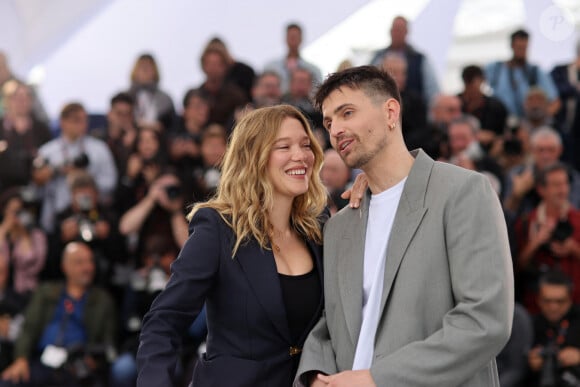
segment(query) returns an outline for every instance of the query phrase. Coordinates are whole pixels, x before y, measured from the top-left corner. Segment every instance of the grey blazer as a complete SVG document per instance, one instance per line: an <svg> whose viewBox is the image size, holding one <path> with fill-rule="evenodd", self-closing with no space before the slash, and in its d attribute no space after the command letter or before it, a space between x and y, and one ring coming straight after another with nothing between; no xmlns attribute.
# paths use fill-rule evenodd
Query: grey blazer
<svg viewBox="0 0 580 387"><path fill-rule="evenodd" d="M433 161L422 150L412 151L415 161L406 182L396 214L387 250L384 284L379 325L375 338L374 359L370 371L377 386L443 386L499 386L495 358L510 337L513 313L513 272L505 222L498 198L483 175L447 164ZM363 257L369 198L367 194L358 210L345 208L328 221L324 234L324 268L325 312L305 343L295 385L302 385L307 372L314 370L329 374L351 369L362 320Z"/></svg>

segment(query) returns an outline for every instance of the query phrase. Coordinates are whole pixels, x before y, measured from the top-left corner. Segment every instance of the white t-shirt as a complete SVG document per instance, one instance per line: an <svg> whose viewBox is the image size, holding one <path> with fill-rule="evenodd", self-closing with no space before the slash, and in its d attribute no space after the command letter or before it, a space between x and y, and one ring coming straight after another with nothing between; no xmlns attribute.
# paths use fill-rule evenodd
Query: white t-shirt
<svg viewBox="0 0 580 387"><path fill-rule="evenodd" d="M353 370L369 369L372 363L374 351L374 343L380 315L380 308L383 289L387 246L396 213L406 180L406 178L396 185L376 195L371 196L367 223L364 256L362 324L353 364Z"/></svg>

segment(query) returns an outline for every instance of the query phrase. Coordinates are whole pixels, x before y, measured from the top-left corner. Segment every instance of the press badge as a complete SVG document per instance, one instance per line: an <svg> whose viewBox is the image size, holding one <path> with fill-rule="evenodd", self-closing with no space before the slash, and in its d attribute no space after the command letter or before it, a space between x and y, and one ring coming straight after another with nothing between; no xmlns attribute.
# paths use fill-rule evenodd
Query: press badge
<svg viewBox="0 0 580 387"><path fill-rule="evenodd" d="M61 367L66 361L68 356L66 349L52 345L48 345L44 350L42 354L40 359L42 363L46 366L56 369Z"/></svg>

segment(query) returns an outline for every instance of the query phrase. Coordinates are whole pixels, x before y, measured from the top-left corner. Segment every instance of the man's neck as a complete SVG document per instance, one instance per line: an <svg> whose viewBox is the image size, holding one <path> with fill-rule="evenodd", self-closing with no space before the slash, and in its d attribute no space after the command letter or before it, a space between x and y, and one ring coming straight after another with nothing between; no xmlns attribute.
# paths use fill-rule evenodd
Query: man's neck
<svg viewBox="0 0 580 387"><path fill-rule="evenodd" d="M367 176L369 187L372 193L376 195L394 186L408 176L414 162L414 159L404 145L395 150L385 150L364 166L362 168Z"/></svg>
<svg viewBox="0 0 580 387"><path fill-rule="evenodd" d="M299 51L293 49L288 51L287 58L290 59L290 58L295 59L299 58Z"/></svg>
<svg viewBox="0 0 580 387"><path fill-rule="evenodd" d="M86 292L87 288L83 286L79 286L74 284L68 283L67 283L66 287L66 291L69 296L76 300L78 300L82 298Z"/></svg>

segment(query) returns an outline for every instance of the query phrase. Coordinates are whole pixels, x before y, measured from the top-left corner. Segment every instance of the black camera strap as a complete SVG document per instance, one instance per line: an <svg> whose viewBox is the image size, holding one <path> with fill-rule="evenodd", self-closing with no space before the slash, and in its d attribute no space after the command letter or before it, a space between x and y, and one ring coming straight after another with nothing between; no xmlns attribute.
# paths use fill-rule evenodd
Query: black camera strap
<svg viewBox="0 0 580 387"><path fill-rule="evenodd" d="M65 164L70 163L72 163L75 158L75 156L71 157L69 153L69 144L66 142L64 137L61 137L61 146L62 152L65 162ZM84 154L86 154L85 147L85 137L84 135L80 137L79 142L80 151L79 155Z"/></svg>
<svg viewBox="0 0 580 387"><path fill-rule="evenodd" d="M563 345L564 344L568 328L569 328L569 322L566 318L560 322L557 336L555 330L552 328L548 328L546 336L547 336L549 340L554 342L559 346Z"/></svg>

